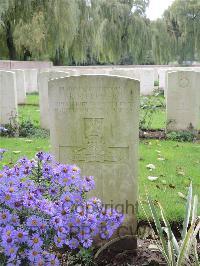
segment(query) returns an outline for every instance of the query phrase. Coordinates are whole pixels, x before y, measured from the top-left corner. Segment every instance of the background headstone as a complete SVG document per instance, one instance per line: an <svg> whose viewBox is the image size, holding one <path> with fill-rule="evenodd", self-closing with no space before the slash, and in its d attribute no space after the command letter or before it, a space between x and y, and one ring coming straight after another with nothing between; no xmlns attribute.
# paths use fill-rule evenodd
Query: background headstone
<svg viewBox="0 0 200 266"><path fill-rule="evenodd" d="M50 127L51 143L54 155L61 163L76 164L81 168L83 175L94 175L96 183L96 188L94 195L101 198L105 204L113 204L114 208L122 204L125 214L127 210L126 220L125 224L128 225L126 234L135 233L136 217L133 208L136 208L137 202L137 192L138 160L139 102L139 81L127 78L99 75L83 75L53 80L49 81L49 102L51 122Z"/></svg>
<svg viewBox="0 0 200 266"><path fill-rule="evenodd" d="M18 69L13 70L11 71L14 72L16 77L16 82L17 98L17 103L20 104L25 104L26 100L26 96L25 81L25 75L24 70Z"/></svg>
<svg viewBox="0 0 200 266"><path fill-rule="evenodd" d="M6 124L10 123L10 119L11 117L15 117L17 114L17 98L16 83L15 74L14 72L6 71L0 71L0 124Z"/></svg>
<svg viewBox="0 0 200 266"><path fill-rule="evenodd" d="M49 129L49 110L48 91L48 81L52 79L64 77L66 77L70 75L66 72L60 71L46 71L38 74L38 86L39 96L40 114L40 126L45 129Z"/></svg>
<svg viewBox="0 0 200 266"><path fill-rule="evenodd" d="M36 69L24 69L25 77L25 83L26 93L31 93L36 92L38 91L37 82L37 78L38 70Z"/></svg>
<svg viewBox="0 0 200 266"><path fill-rule="evenodd" d="M172 131L185 130L194 132L198 130L200 118L199 112L200 100L200 73L192 71L179 71L177 72L176 71L168 73L167 103L166 102L167 114L167 131Z"/></svg>

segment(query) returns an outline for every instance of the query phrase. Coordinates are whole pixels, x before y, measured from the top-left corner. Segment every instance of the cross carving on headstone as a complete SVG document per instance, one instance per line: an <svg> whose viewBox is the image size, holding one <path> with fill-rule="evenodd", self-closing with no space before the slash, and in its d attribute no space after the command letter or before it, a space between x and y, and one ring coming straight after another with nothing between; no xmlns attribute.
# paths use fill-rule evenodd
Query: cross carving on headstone
<svg viewBox="0 0 200 266"><path fill-rule="evenodd" d="M128 158L128 154L129 150L128 146L120 147L122 146L106 146L103 139L104 133L103 122L104 118L84 118L85 144L80 147L76 146L60 146L60 150L64 149L66 152L68 158L66 159L76 162L81 162L79 161L86 162L125 162Z"/></svg>

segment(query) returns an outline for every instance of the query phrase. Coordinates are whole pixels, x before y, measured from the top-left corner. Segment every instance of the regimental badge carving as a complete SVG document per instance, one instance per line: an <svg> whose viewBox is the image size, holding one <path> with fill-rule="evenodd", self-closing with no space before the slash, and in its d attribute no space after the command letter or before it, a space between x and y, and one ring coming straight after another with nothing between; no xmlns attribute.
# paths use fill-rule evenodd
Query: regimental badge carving
<svg viewBox="0 0 200 266"><path fill-rule="evenodd" d="M181 73L180 72L179 81L179 86L183 88L185 88L189 87L190 82L188 78L183 75L185 74Z"/></svg>
<svg viewBox="0 0 200 266"><path fill-rule="evenodd" d="M129 147L127 146L122 147L118 146L110 146L105 143L104 134L104 118L84 118L84 124L85 142L82 147L68 146L60 146L59 148L60 152L60 156L66 154L67 159L73 162L126 162L128 159Z"/></svg>

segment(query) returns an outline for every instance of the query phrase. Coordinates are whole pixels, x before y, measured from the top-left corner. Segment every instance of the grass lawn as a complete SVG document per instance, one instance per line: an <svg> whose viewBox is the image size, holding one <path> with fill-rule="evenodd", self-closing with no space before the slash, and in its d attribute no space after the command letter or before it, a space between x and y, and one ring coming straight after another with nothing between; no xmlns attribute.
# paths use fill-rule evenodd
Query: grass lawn
<svg viewBox="0 0 200 266"><path fill-rule="evenodd" d="M26 104L29 105L38 105L39 107L39 98L38 93L32 93L27 95Z"/></svg>
<svg viewBox="0 0 200 266"><path fill-rule="evenodd" d="M151 195L152 199L157 200L162 203L167 212L167 215L171 221L178 221L183 219L185 200L182 196L187 194L187 188L192 180L194 191L200 198L200 144L196 143L182 143L173 141L141 140L140 143L139 177L139 193L141 201L147 207L146 200L145 190ZM24 138L2 138L0 140L0 148L5 148L9 151L5 155L4 160L0 162L0 168L5 164L12 164L19 158L23 156L33 157L35 153L41 150L50 151L50 143L49 138L32 138L28 139ZM39 106L35 105L38 103L38 95L29 95L27 101L29 105L20 106L19 111L20 119L31 119L37 127L39 124ZM157 111L153 115L151 127L155 129L165 128L165 111L163 107L159 107ZM139 219L146 219L140 207L139 209ZM151 171L145 166L149 164L154 164L156 168ZM155 176L159 178L154 181L148 180L148 176ZM163 160L157 158L159 158L165 159Z"/></svg>

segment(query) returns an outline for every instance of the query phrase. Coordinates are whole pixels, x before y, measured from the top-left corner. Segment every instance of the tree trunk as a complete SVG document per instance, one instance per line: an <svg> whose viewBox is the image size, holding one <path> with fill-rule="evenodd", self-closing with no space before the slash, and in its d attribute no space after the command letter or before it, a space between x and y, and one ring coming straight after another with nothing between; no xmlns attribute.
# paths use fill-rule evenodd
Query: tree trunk
<svg viewBox="0 0 200 266"><path fill-rule="evenodd" d="M11 26L9 21L7 21L6 26L6 37L7 45L9 53L9 59L11 60L15 60L16 58L16 49L14 43L12 31Z"/></svg>

